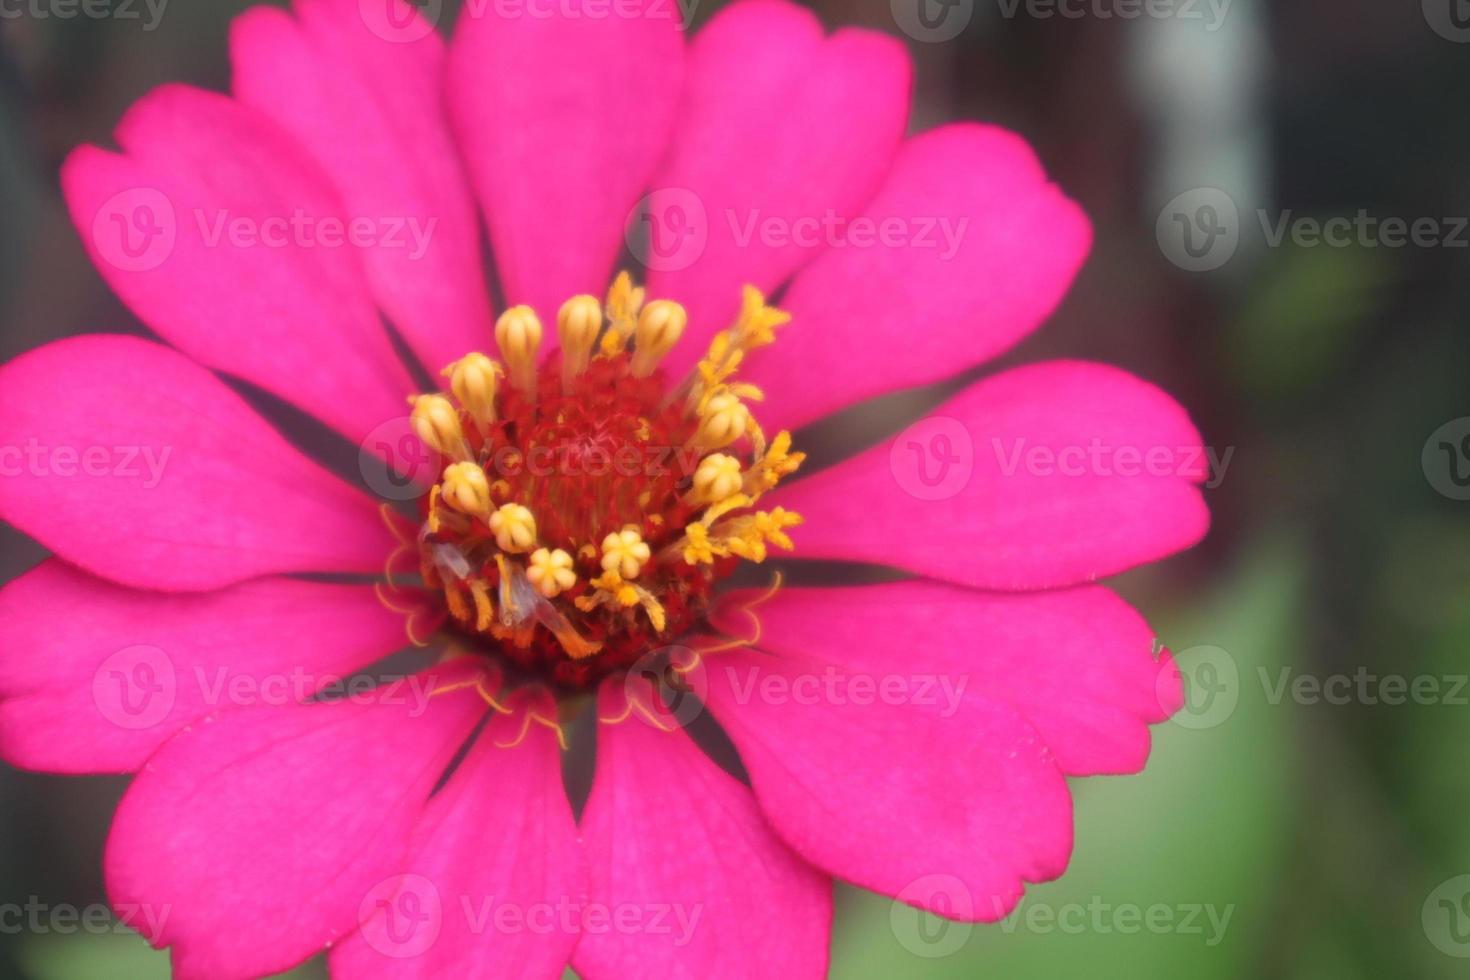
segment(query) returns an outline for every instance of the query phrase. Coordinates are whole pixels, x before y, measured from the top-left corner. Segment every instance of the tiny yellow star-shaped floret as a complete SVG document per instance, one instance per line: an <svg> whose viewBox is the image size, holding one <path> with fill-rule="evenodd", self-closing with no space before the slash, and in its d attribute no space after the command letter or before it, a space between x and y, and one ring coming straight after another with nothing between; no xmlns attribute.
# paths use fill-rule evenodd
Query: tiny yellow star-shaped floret
<svg viewBox="0 0 1470 980"><path fill-rule="evenodd" d="M488 523L498 545L502 551L516 553L529 551L536 541L537 529L533 514L526 506L507 502L490 515Z"/></svg>
<svg viewBox="0 0 1470 980"><path fill-rule="evenodd" d="M545 548L540 548L531 554L527 571L527 578L540 594L547 598L553 598L575 585L577 578L573 565L573 557L563 549L549 550Z"/></svg>
<svg viewBox="0 0 1470 980"><path fill-rule="evenodd" d="M606 571L611 572L615 571L625 580L635 579L652 556L650 548L642 539L641 534L636 528L630 527L607 535L603 540L601 566Z"/></svg>

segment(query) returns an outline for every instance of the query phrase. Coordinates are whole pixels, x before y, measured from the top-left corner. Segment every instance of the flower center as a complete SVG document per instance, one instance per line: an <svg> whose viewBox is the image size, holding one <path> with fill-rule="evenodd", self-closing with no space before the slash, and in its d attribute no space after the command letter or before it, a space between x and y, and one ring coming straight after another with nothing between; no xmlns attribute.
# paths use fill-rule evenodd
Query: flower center
<svg viewBox="0 0 1470 980"><path fill-rule="evenodd" d="M794 512L756 509L757 501L803 462L785 431L768 440L747 406L762 393L732 379L747 352L770 343L789 316L766 305L760 292L748 286L736 324L717 335L697 369L671 389L659 366L688 325L683 307L665 299L648 303L625 272L614 283L604 304L590 296L572 297L560 309L557 326L561 350L537 362L543 327L529 307L510 308L498 320L495 333L504 364L474 352L444 369L450 391L411 398L413 429L442 460L439 479L422 503L420 566L427 587L442 594L450 617L460 632L491 640L510 661L562 687L585 688L673 641L700 623L718 582L741 560L764 562L770 546L792 549L786 530L802 522Z"/></svg>

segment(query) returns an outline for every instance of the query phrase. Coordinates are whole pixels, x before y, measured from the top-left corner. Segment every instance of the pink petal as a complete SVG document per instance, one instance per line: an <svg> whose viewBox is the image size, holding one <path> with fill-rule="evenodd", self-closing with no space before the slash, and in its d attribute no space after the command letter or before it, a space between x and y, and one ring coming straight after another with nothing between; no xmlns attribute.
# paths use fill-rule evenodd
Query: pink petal
<svg viewBox="0 0 1470 980"><path fill-rule="evenodd" d="M360 906L361 931L333 949L330 962L334 977L561 978L576 941L578 913L585 891L585 871L574 819L562 785L559 744L553 730L531 718L555 719L555 705L544 695L534 703L494 717L444 789L433 797L416 829L403 873L387 880Z"/></svg>
<svg viewBox="0 0 1470 980"><path fill-rule="evenodd" d="M589 917L572 966L586 980L644 976L691 978L825 977L832 911L831 882L799 859L772 832L748 790L709 760L663 711L655 712L643 701L643 710L631 715L621 687L609 683L599 694L599 713L603 719L623 718L621 722L599 725L597 776L581 824L590 864L590 914L602 909L603 928L593 928Z"/></svg>
<svg viewBox="0 0 1470 980"><path fill-rule="evenodd" d="M329 181L298 144L259 113L223 96L173 84L156 90L134 104L115 131L124 156L85 145L73 152L62 167L62 183L72 215L95 265L112 288L145 323L193 358L253 383L311 413L357 441L380 424L403 415L403 401L413 384L394 352L371 298L361 258L350 245L331 246L331 227L346 231L343 207Z"/></svg>
<svg viewBox="0 0 1470 980"><path fill-rule="evenodd" d="M254 7L234 22L231 38L235 96L271 117L300 142L331 176L354 220L370 222L371 243L360 249L376 298L420 358L434 372L469 351L485 349L493 335L475 205L450 132L442 89L446 44L408 0L376 0L386 20L370 25L358 0L297 0L298 21L276 8ZM401 34L383 30L388 23L403 25Z"/></svg>
<svg viewBox="0 0 1470 980"><path fill-rule="evenodd" d="M292 707L244 708L220 712L185 730L151 758L120 803L108 843L105 864L109 894L116 909L134 906L167 914L148 939L155 947L171 947L176 977L248 977L279 972L302 961L355 928L360 903L369 890L399 869L412 831L433 786L487 706L478 692L461 684L476 668L463 663L421 674L343 701ZM459 690L432 697L440 687Z"/></svg>
<svg viewBox="0 0 1470 980"><path fill-rule="evenodd" d="M997 699L1011 706L1034 726L1066 775L1138 772L1144 767L1150 749L1149 725L1165 720L1177 708L1178 674L1170 660L1154 658L1155 636L1142 617L1110 591L1098 586L1032 594L983 593L939 583L913 581L863 587L783 590L757 608L748 608L755 593L733 593L717 613L716 622L734 635L749 636L759 627L761 648L777 654L834 664L890 690L889 700L915 700L954 715L964 698Z"/></svg>
<svg viewBox="0 0 1470 980"><path fill-rule="evenodd" d="M1209 519L1198 484L1205 478L1206 462L1199 435L1177 403L1157 388L1113 367L1077 362L1051 362L1015 369L977 383L892 439L860 455L781 490L769 499L804 515L807 523L793 532L799 557L883 563L938 579L991 589L1040 589L1087 582L1165 557L1200 541Z"/></svg>
<svg viewBox="0 0 1470 980"><path fill-rule="evenodd" d="M624 224L665 149L683 76L683 48L677 4L656 0L567 0L549 5L467 4L458 21L449 58L450 110L488 225L506 302L531 304L548 323L547 342L556 339L550 326L562 302L576 293L602 293L622 244Z"/></svg>
<svg viewBox="0 0 1470 980"><path fill-rule="evenodd" d="M286 572L378 572L396 545L371 500L302 455L211 373L167 347L131 337L98 335L64 340L30 352L0 368L0 426L9 445L0 451L0 515L61 557L103 577L137 587L187 591L215 588L257 576Z"/></svg>
<svg viewBox="0 0 1470 980"><path fill-rule="evenodd" d="M954 124L919 136L905 143L883 187L851 230L849 244L823 253L798 276L780 305L794 316L776 345L753 357L748 379L762 386L768 396L759 413L762 423L773 428L795 428L861 398L940 380L1002 352L1037 327L1060 302L1086 256L1091 240L1090 224L1079 208L1050 183L1030 147L1018 136L996 128Z"/></svg>
<svg viewBox="0 0 1470 980"><path fill-rule="evenodd" d="M890 166L907 124L912 68L904 47L894 39L868 30L843 29L828 38L813 12L782 0L750 0L731 5L699 32L690 48L689 76L671 155L655 175L645 228L656 236L645 251L650 296L673 298L689 307L692 326L670 359L672 373L702 356L711 336L728 325L740 308L740 288L748 283L770 291L829 245L825 232L809 237L810 225L832 213L847 220L859 214Z"/></svg>
<svg viewBox="0 0 1470 980"><path fill-rule="evenodd" d="M342 678L405 646L405 616L385 609L369 587L326 584L280 578L255 580L220 592L193 594L137 592L96 579L54 559L0 589L0 755L22 768L68 773L121 772L136 770L158 746L184 726L215 709L232 705L291 704L322 690L340 689Z"/></svg>
<svg viewBox="0 0 1470 980"><path fill-rule="evenodd" d="M747 649L710 657L703 668L707 702L738 749L764 813L781 836L805 859L839 878L948 917L972 921L998 921L1021 899L1023 883L1050 880L1064 871L1072 846L1071 801L1064 779L1034 727L1003 702L980 696L965 699L961 712L951 717L917 702L894 703L867 692L840 669L822 661L773 656ZM935 896L923 882L942 873L960 884Z"/></svg>

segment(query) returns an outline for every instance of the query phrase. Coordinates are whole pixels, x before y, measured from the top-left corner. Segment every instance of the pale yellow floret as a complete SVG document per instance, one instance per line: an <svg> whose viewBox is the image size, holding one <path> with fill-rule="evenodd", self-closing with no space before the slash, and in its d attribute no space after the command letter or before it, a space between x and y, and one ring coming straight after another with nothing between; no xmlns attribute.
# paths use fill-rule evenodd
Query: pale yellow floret
<svg viewBox="0 0 1470 980"><path fill-rule="evenodd" d="M590 582L595 591L576 600L575 605L584 612L589 612L604 604L613 604L626 609L641 605L656 630L662 632L667 624L666 613L662 605L649 591L634 583L626 581L614 568Z"/></svg>
<svg viewBox="0 0 1470 980"><path fill-rule="evenodd" d="M711 450L723 448L735 442L744 435L751 422L750 411L734 393L722 392L711 397L706 401L700 414L700 422L695 441L701 447Z"/></svg>
<svg viewBox="0 0 1470 980"><path fill-rule="evenodd" d="M562 377L564 390L569 390L572 380L586 370L602 326L602 306L594 296L584 294L572 297L563 304L558 314L557 327L563 356Z"/></svg>
<svg viewBox="0 0 1470 980"><path fill-rule="evenodd" d="M688 314L684 307L676 302L668 300L656 300L645 306L639 317L636 332L637 345L630 367L631 373L636 377L647 377L679 340L688 324Z"/></svg>
<svg viewBox="0 0 1470 980"><path fill-rule="evenodd" d="M486 520L490 515L491 503L491 487L485 471L475 462L461 461L450 465L444 471L441 489L441 498L445 504L462 513Z"/></svg>
<svg viewBox="0 0 1470 980"><path fill-rule="evenodd" d="M630 527L607 535L602 542L601 567L606 571L615 571L625 580L634 579L639 575L643 566L651 559L651 551L648 545L642 540L641 533L635 528Z"/></svg>
<svg viewBox="0 0 1470 980"><path fill-rule="evenodd" d="M527 578L540 594L547 598L554 598L562 592L573 587L577 580L572 556L563 549L549 550L545 548L538 548L530 557L530 562L527 572Z"/></svg>
<svg viewBox="0 0 1470 980"><path fill-rule="evenodd" d="M723 453L714 453L701 460L694 474L690 494L693 503L717 504L740 492L743 482L740 461L731 456Z"/></svg>
<svg viewBox="0 0 1470 980"><path fill-rule="evenodd" d="M521 305L508 308L498 319L495 328L496 341L507 366L512 383L519 389L528 394L534 394L536 374L536 355L542 339L543 332L541 323L535 312L528 306Z"/></svg>
<svg viewBox="0 0 1470 980"><path fill-rule="evenodd" d="M469 454L458 412L447 397L435 393L411 397L408 402L412 407L410 420L413 430L424 443L437 452L450 458L462 460L468 458Z"/></svg>
<svg viewBox="0 0 1470 980"><path fill-rule="evenodd" d="M483 353L471 353L447 366L442 373L450 380L451 390L461 406L483 430L495 422L497 417L496 400L499 379L503 374L503 368Z"/></svg>
<svg viewBox="0 0 1470 980"><path fill-rule="evenodd" d="M518 553L530 550L536 541L537 531L536 524L531 511L523 505L507 502L490 515L488 523L500 549L505 552Z"/></svg>
<svg viewBox="0 0 1470 980"><path fill-rule="evenodd" d="M644 288L633 286L631 276L625 271L619 273L609 291L606 303L606 312L609 328L602 338L600 352L606 356L612 356L622 352L633 335L645 294Z"/></svg>

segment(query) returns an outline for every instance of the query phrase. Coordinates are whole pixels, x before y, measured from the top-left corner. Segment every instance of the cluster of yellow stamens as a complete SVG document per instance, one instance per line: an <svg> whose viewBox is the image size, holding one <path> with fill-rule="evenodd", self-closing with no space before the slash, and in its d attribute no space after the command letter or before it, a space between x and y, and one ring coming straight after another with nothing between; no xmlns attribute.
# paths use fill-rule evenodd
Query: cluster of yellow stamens
<svg viewBox="0 0 1470 980"><path fill-rule="evenodd" d="M762 399L759 389L733 379L748 352L771 343L789 316L768 306L759 291L747 287L737 322L714 338L704 359L677 386L666 387L659 366L687 330L690 318L677 301L651 300L622 273L603 302L584 294L565 301L556 319L560 351L538 364L544 330L530 307L514 306L499 317L495 332L502 361L472 352L444 369L449 391L410 398L413 431L443 459L440 478L426 498L421 545L425 582L444 593L450 615L464 630L491 635L527 663L583 665L609 659L608 670L623 666L655 642L694 624L711 596L712 583L737 559L764 561L771 547L792 549L788 531L802 519L781 508L758 512L756 502L800 466L804 455L792 452L789 432L768 441L748 406ZM605 456L639 461L634 471L593 473L588 460ZM669 470L654 470L655 455Z"/></svg>

